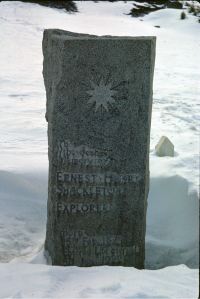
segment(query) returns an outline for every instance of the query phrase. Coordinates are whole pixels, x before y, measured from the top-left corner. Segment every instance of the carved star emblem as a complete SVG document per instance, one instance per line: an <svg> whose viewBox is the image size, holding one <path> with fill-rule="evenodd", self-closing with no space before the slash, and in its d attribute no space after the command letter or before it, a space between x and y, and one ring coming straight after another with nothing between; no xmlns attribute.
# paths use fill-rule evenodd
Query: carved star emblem
<svg viewBox="0 0 200 299"><path fill-rule="evenodd" d="M115 99L113 97L117 91L113 89L112 88L112 83L109 83L105 84L103 79L101 79L99 83L100 84L97 84L93 82L91 82L91 85L92 89L87 91L87 95L88 93L90 97L87 103L91 104L95 103L95 112L96 112L101 108L102 108L106 111L110 110L109 109L109 105L113 105L111 104L115 103Z"/></svg>

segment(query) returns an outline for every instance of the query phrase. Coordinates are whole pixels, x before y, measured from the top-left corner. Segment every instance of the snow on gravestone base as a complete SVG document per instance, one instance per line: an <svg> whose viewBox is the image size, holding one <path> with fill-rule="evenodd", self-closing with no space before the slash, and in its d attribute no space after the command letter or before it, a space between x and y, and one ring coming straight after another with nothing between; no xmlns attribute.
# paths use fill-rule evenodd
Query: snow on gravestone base
<svg viewBox="0 0 200 299"><path fill-rule="evenodd" d="M47 96L48 141L49 145L49 185L47 229L45 247L46 253L51 259L52 265L74 265L81 266L104 265L113 265L134 266L142 269L144 265L146 211L149 182L149 143L152 97L152 87L155 53L155 37L100 37L73 33L60 30L49 29L44 32L43 44L44 64L43 73Z"/></svg>
<svg viewBox="0 0 200 299"><path fill-rule="evenodd" d="M162 157L167 156L174 157L174 146L172 142L165 136L162 136L159 141L155 148L156 155Z"/></svg>

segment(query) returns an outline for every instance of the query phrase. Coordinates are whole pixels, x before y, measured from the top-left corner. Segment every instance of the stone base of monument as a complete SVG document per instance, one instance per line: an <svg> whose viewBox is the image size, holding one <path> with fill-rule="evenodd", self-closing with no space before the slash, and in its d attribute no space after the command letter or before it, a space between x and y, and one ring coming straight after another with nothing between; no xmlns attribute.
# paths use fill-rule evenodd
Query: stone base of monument
<svg viewBox="0 0 200 299"><path fill-rule="evenodd" d="M100 37L55 30L45 30L43 42L44 64L43 73L47 96L48 141L49 149L49 183L47 229L45 247L53 265L69 265L84 266L109 265L132 266L139 268L144 268L146 216L147 199L149 184L149 145L152 99L152 87L155 53L155 37L118 37L104 36Z"/></svg>

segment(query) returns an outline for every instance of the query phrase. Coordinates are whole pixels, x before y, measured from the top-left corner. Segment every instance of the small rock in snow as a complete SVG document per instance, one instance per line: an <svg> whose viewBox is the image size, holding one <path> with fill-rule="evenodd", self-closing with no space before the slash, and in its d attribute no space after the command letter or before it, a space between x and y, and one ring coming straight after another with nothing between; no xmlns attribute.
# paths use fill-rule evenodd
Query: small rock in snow
<svg viewBox="0 0 200 299"><path fill-rule="evenodd" d="M174 157L174 146L172 142L165 136L162 136L159 141L155 148L156 155L161 157L166 156Z"/></svg>

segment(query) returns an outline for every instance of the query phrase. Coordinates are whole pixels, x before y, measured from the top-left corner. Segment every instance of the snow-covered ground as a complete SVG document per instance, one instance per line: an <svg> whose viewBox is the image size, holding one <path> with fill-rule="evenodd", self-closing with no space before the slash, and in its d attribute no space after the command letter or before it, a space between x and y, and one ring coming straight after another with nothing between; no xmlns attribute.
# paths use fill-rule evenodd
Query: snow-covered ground
<svg viewBox="0 0 200 299"><path fill-rule="evenodd" d="M199 209L198 192L198 155L199 147L198 140L200 105L200 87L199 83L200 73L200 25L194 16L188 14L186 20L180 20L180 11L171 9L161 10L139 19L127 16L132 6L132 1L111 3L104 1L97 3L86 1L77 2L79 14L68 14L62 10L58 10L31 4L10 1L0 2L0 168L0 263L0 297L8 298L69 297L84 297L171 298L197 298L197 277L198 271L179 264L184 264L192 268L198 268L198 213ZM150 162L151 180L148 201L146 248L146 268L156 269L168 266L180 265L159 270L139 270L128 268L103 267L86 269L53 267L46 266L41 252L45 234L48 162L47 153L47 143L45 115L45 93L42 75L42 33L45 28L59 28L71 31L102 35L106 34L117 35L157 35L157 50L154 81L154 100L152 118ZM154 152L154 147L162 135L166 135L174 144L176 153L175 157L157 157Z"/></svg>
<svg viewBox="0 0 200 299"><path fill-rule="evenodd" d="M155 298L159 299L166 298L179 299L197 298L197 276L195 272L183 265L170 267L160 270L138 270L134 268L114 267L110 267L106 266L102 267L80 268L76 267L55 267L43 265L19 264L2 264L0 268L1 286L1 298L71 298L69 299L78 298L140 298Z"/></svg>

